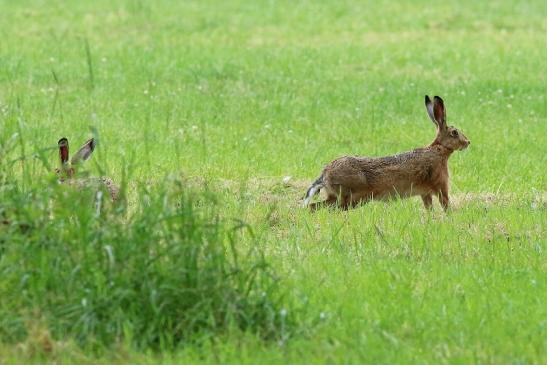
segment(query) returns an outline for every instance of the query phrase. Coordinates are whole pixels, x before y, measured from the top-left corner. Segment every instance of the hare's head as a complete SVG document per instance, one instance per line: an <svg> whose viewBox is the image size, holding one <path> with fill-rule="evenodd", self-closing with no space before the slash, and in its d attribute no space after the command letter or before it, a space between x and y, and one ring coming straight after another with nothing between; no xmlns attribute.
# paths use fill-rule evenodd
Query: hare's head
<svg viewBox="0 0 547 365"><path fill-rule="evenodd" d="M95 141L93 138L87 141L76 153L69 162L69 144L67 138L62 137L58 142L60 162L60 168L56 169L56 173L60 176L61 181L65 179L73 176L75 172L75 166L79 163L88 159L91 155L94 150L95 146Z"/></svg>
<svg viewBox="0 0 547 365"><path fill-rule="evenodd" d="M426 94L425 99L425 104L428 115L437 127L437 135L433 144L439 144L452 151L457 150L463 150L469 146L470 142L464 134L456 128L452 126L448 126L446 122L446 110L443 101L439 96L435 96L433 102Z"/></svg>

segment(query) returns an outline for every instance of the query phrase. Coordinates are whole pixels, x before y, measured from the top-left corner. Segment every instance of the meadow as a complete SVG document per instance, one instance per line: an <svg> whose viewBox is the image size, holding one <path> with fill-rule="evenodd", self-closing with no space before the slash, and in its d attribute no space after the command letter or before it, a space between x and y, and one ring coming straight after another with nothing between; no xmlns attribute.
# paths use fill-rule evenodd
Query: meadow
<svg viewBox="0 0 547 365"><path fill-rule="evenodd" d="M194 363L255 363L539 364L547 362L547 263L545 259L547 210L547 117L545 61L547 57L547 4L543 1L460 1L456 4L420 1L121 1L0 1L0 273L0 363L157 364ZM342 155L384 156L427 145L436 134L423 106L424 94L443 96L450 124L462 129L472 146L450 158L452 211L445 214L435 199L433 212L425 211L419 198L373 203L347 211L325 209L312 213L300 207L304 193L326 163ZM109 176L123 186L124 200L118 205L106 204L101 214L92 206L93 194L60 187L53 171L58 163L57 139L67 136L73 150L93 135L99 143L85 169L89 174Z"/></svg>

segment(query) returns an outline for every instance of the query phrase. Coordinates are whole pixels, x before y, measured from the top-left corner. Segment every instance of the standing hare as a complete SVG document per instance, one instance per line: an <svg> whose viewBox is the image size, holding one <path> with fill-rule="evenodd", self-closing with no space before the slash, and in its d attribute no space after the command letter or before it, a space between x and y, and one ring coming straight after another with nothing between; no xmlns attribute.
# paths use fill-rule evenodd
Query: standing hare
<svg viewBox="0 0 547 365"><path fill-rule="evenodd" d="M313 210L322 205L334 205L338 204L344 209L355 206L361 202L366 202L374 199L385 200L396 197L404 198L418 195L422 197L424 206L428 209L432 209L432 195L436 194L445 212L449 206L449 182L448 159L455 150L462 150L468 147L470 142L465 135L455 128L446 124L446 112L443 101L440 97L435 96L433 102L426 94L425 104L428 115L437 127L437 134L433 142L426 147L392 156L375 158L367 157L345 156L334 160L325 167L321 175L308 189L304 201L304 206L309 206ZM309 204L313 196L323 188L327 191L327 199L319 203Z"/></svg>
<svg viewBox="0 0 547 365"><path fill-rule="evenodd" d="M106 177L91 177L74 179L75 169L80 163L89 159L96 146L96 141L92 138L85 143L73 156L69 163L69 146L67 138L61 138L58 142L59 152L61 167L55 170L59 177L59 182L64 183L74 184L81 188L91 186L97 188L104 187L108 192L112 200L117 201L119 193L119 188L114 184L112 180Z"/></svg>

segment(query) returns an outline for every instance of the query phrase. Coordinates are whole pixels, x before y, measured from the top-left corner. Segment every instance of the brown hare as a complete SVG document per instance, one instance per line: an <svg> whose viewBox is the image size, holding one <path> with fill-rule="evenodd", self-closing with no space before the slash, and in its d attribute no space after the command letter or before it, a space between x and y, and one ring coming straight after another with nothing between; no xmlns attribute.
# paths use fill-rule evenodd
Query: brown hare
<svg viewBox="0 0 547 365"><path fill-rule="evenodd" d="M322 205L332 206L338 204L343 210L371 200L386 200L396 197L404 198L418 195L422 197L424 206L428 209L432 209L432 195L436 194L445 212L449 206L449 182L448 159L454 151L466 149L470 143L466 136L457 129L446 124L446 112L443 101L440 97L435 96L433 102L426 94L425 104L428 115L437 127L437 134L433 142L426 147L392 156L375 158L369 157L345 156L334 160L325 167L321 175L308 189L305 197L304 204L314 210ZM313 196L318 193L323 187L326 191L328 197L322 202L309 204Z"/></svg>
<svg viewBox="0 0 547 365"><path fill-rule="evenodd" d="M112 200L117 201L119 194L119 189L108 177L99 177L73 178L76 172L75 169L77 165L89 159L96 146L96 141L92 138L86 142L84 144L73 156L69 163L69 146L67 138L61 138L58 142L59 152L61 167L55 170L59 178L59 182L73 184L81 188L90 186L98 188L103 187L107 190Z"/></svg>

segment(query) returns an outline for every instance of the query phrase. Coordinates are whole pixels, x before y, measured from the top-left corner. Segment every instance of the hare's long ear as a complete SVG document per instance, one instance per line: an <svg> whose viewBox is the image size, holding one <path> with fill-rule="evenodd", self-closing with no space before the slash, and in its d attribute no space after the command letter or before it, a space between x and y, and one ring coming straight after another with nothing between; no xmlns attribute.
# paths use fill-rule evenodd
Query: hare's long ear
<svg viewBox="0 0 547 365"><path fill-rule="evenodd" d="M427 94L425 97L425 106L428 114L430 118L435 125L438 125L437 121L435 119L433 108L433 104L431 100Z"/></svg>
<svg viewBox="0 0 547 365"><path fill-rule="evenodd" d="M62 137L58 142L59 151L60 161L62 165L68 163L69 155L69 147L67 138Z"/></svg>
<svg viewBox="0 0 547 365"><path fill-rule="evenodd" d="M71 161L72 164L76 164L82 161L89 159L91 155L94 150L96 144L94 139L92 138L86 142L76 153L72 158Z"/></svg>
<svg viewBox="0 0 547 365"><path fill-rule="evenodd" d="M439 126L439 128L446 128L446 109L445 109L443 100L438 96L434 96L433 110L435 119L437 122Z"/></svg>

